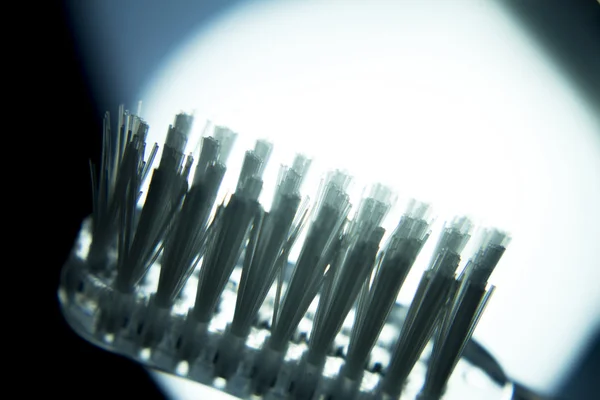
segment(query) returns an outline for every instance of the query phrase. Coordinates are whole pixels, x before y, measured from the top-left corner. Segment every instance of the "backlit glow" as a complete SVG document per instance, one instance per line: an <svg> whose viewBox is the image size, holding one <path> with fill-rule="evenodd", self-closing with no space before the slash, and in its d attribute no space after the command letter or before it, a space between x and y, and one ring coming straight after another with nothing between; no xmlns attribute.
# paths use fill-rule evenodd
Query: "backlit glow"
<svg viewBox="0 0 600 400"><path fill-rule="evenodd" d="M499 286L475 334L500 362L511 377L544 392L550 392L559 384L600 317L600 293L597 289L600 276L596 246L600 232L600 121L535 43L493 2L451 1L357 2L252 2L218 18L181 46L159 69L141 97L144 101L144 116L152 126L149 141L161 140L175 112L195 110L198 135L205 119L224 124L241 133L230 160L229 188L237 173L242 152L259 136L274 140L273 161L265 175L265 182L275 182L278 162L290 162L296 150L315 158L306 187L316 189L322 171L335 166L345 168L356 177L355 192L359 194L363 183L379 181L395 188L400 194L431 202L442 221L456 213L468 213L481 222L508 230L514 237L492 280ZM267 186L263 197L270 200L272 193ZM415 286L418 272L406 282Z"/></svg>

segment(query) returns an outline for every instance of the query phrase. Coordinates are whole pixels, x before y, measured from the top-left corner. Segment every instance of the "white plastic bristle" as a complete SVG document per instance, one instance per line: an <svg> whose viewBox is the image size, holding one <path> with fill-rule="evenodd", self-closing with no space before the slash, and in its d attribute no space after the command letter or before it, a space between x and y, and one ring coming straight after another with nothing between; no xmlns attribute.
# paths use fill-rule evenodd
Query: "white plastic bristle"
<svg viewBox="0 0 600 400"><path fill-rule="evenodd" d="M165 242L161 272L157 292L160 302L166 306L171 306L196 266L196 262L203 254L207 234L209 218L226 168L221 164L211 164L204 173L204 178L191 188L185 199L180 212L171 229L170 238Z"/></svg>
<svg viewBox="0 0 600 400"><path fill-rule="evenodd" d="M236 192L241 192L245 185L247 180L253 177L259 177L262 164L264 160L260 157L253 151L247 151L245 156L244 161L240 175L238 179L238 183L237 187Z"/></svg>
<svg viewBox="0 0 600 400"><path fill-rule="evenodd" d="M487 229L480 233L478 240L478 247L474 254L470 259L460 277L461 278L466 275L469 280L475 284L481 285L485 286L490 276L497 265L511 239L508 234L497 229Z"/></svg>
<svg viewBox="0 0 600 400"><path fill-rule="evenodd" d="M117 278L117 285L123 290L132 290L150 267L157 254L158 247L167 230L168 224L177 210L185 189L185 180L170 169L164 170L159 169L154 170L145 204L143 208L129 249L123 248L123 254L121 254ZM130 203L129 214L135 213L135 203ZM123 233L128 235L128 230Z"/></svg>
<svg viewBox="0 0 600 400"><path fill-rule="evenodd" d="M370 275L373 269L380 242L385 231L379 226L390 205L381 202L371 196L361 201L355 217L350 226L332 264L321 295L318 308L310 335L308 351L306 355L306 362L317 368L323 368L328 351L353 305L361 289Z"/></svg>
<svg viewBox="0 0 600 400"><path fill-rule="evenodd" d="M299 191L302 178L294 169L284 169L281 179L276 192L271 211L266 214L261 225L255 224L254 228L259 230L252 235L256 237L256 243L247 247L232 325L232 330L235 334L244 336L248 335L251 322L256 316L268 292L283 266L287 264L287 258L280 257L285 251L286 244L293 232L294 225L301 202Z"/></svg>
<svg viewBox="0 0 600 400"><path fill-rule="evenodd" d="M490 228L475 236L473 253L458 277L456 272L474 227L468 219L460 216L444 226L408 309L396 302L400 289L431 233L432 209L428 204L412 200L383 245L385 219L396 201L395 193L381 184L367 186L351 219L349 189L353 179L340 169L326 173L313 202L302 196L302 186L312 160L298 154L289 166L282 166L276 181L262 182L274 145L261 139L246 153L235 187L222 188L227 162L237 135L227 127L207 124L195 152L186 155L193 119L190 114L178 114L168 132L158 166L153 166L159 147L147 151L148 124L120 106L115 130L107 113L104 120L100 168L91 165L93 192L93 217L83 225L78 245L65 267L59 296L68 322L94 343L153 367L174 373L244 398L285 399L397 399L401 394L415 396L422 379L404 385L411 370L425 380L420 397L439 400L493 292L489 279L511 239L505 232ZM273 199L267 212L259 201L263 186L276 184ZM432 338L434 342L428 369L418 360ZM193 180L187 183L194 167Z"/></svg>
<svg viewBox="0 0 600 400"><path fill-rule="evenodd" d="M431 261L430 268L438 267L442 264L436 264L435 261L436 261L435 257L443 251L447 250L452 253L461 254L470 238L473 225L469 219L465 217L455 217L450 224L445 224L434 251L434 257Z"/></svg>
<svg viewBox="0 0 600 400"><path fill-rule="evenodd" d="M262 163L258 172L258 176L262 176L265 168L270 158L273 148L273 144L265 140L258 140L255 145L254 152L262 161Z"/></svg>
<svg viewBox="0 0 600 400"><path fill-rule="evenodd" d="M268 345L275 350L283 351L303 316L319 290L324 279L326 270L339 246L340 234L349 212L350 204L345 189L349 180L348 176L338 172L327 175L320 201L298 259L296 263L292 277L280 306Z"/></svg>
<svg viewBox="0 0 600 400"><path fill-rule="evenodd" d="M220 126L216 126L214 129L213 137L218 141L220 145L219 149L218 160L223 163L226 163L231 153L231 151L237 138L238 134L230 129L226 127Z"/></svg>
<svg viewBox="0 0 600 400"><path fill-rule="evenodd" d="M165 144L165 148L171 149L180 153L183 153L187 144L188 137L185 131L179 129L175 126L171 126L169 130Z"/></svg>
<svg viewBox="0 0 600 400"><path fill-rule="evenodd" d="M114 163L111 158L112 154L111 145L110 114L106 112L103 121L102 148L100 168L98 191L98 205L99 215L94 218L95 221L100 222L99 217L101 214L104 218L104 212L107 208L114 184Z"/></svg>
<svg viewBox="0 0 600 400"><path fill-rule="evenodd" d="M246 152L241 172L240 173L236 190L237 195L257 200L262 189L262 176L267 162L270 157L272 146L270 143L263 140L256 141L255 149Z"/></svg>
<svg viewBox="0 0 600 400"><path fill-rule="evenodd" d="M117 170L119 164L121 163L125 145L125 136L124 127L126 116L129 112L125 110L124 104L120 104L118 112L117 131L117 136L114 149L115 153L115 170Z"/></svg>
<svg viewBox="0 0 600 400"><path fill-rule="evenodd" d="M142 174L142 183L144 183L145 182L153 164L155 159L158 152L159 147L157 143L155 143L151 151L147 161L144 162L144 164Z"/></svg>
<svg viewBox="0 0 600 400"><path fill-rule="evenodd" d="M283 165L280 169L275 194L271 207L273 211L278 208L282 200L286 196L294 196L299 195L300 190L310 166L311 161L303 156L297 154L291 168ZM305 199L302 207L299 208L304 211L308 206Z"/></svg>
<svg viewBox="0 0 600 400"><path fill-rule="evenodd" d="M115 232L116 228L116 204L121 199L116 199L115 192L118 171L121 167L119 145L120 139L118 126L115 134L111 127L110 114L106 112L103 122L103 131L102 154L98 184L98 188L95 192L96 197L94 203L95 204L92 225L94 239L91 246L89 255L93 270L107 262L106 254L107 248L112 244L111 237ZM124 107L119 107L119 122L121 119L121 115Z"/></svg>
<svg viewBox="0 0 600 400"><path fill-rule="evenodd" d="M111 212L119 215L118 219L119 232L117 237L118 249L117 273L115 285L118 290L127 293L132 292L154 262L160 250L160 245L168 229L169 223L178 210L187 188L187 176L193 160L190 156L183 165L183 157L168 157L169 161L161 164L153 173L145 203L139 216L139 221L134 223L141 185L150 165L143 162L144 143L135 134L127 145L115 186L115 197L111 205ZM121 121L125 119L123 111ZM179 158L179 164L173 162Z"/></svg>
<svg viewBox="0 0 600 400"><path fill-rule="evenodd" d="M184 151L191 132L192 127L194 119L193 115L184 113L180 113L175 117L174 130L179 134L171 136L170 138L168 134L165 144L165 146L171 147L180 151ZM173 139L177 141L174 142L170 141Z"/></svg>
<svg viewBox="0 0 600 400"><path fill-rule="evenodd" d="M181 168L179 173L186 182L187 185L188 178L191 171L191 168L194 160L192 154L188 154L185 159L185 164L183 164Z"/></svg>
<svg viewBox="0 0 600 400"><path fill-rule="evenodd" d="M262 187L262 180L260 174L263 167L264 160L253 151L248 151L238 180L238 188L229 200L228 205L220 207L222 212L215 219L214 226L201 267L195 304L193 313L199 322L205 322L209 321L219 298L244 249L249 234L258 235L259 227L262 222L262 208L257 201ZM261 148L261 155L266 156L262 150L264 143L256 146Z"/></svg>
<svg viewBox="0 0 600 400"><path fill-rule="evenodd" d="M416 219L427 220L431 222L432 218L431 216L432 212L432 208L430 204L416 200L417 199L411 199L409 203L408 208L407 214L412 218Z"/></svg>
<svg viewBox="0 0 600 400"><path fill-rule="evenodd" d="M444 394L448 380L453 371L483 312L494 290L494 286L488 287L487 281L503 254L510 239L507 234L496 229L483 230L478 242L478 249L468 263L464 271L458 279L459 286L454 295L439 327L424 384L420 394L422 398L438 399Z"/></svg>
<svg viewBox="0 0 600 400"><path fill-rule="evenodd" d="M349 197L347 193L349 187L352 181L352 177L348 174L340 170L329 171L321 181L314 206L313 222L318 216L317 210L321 210L323 207L323 203L325 202L334 207L339 208L349 207L350 205ZM349 208L345 211L349 212Z"/></svg>
<svg viewBox="0 0 600 400"><path fill-rule="evenodd" d="M382 382L380 389L383 394L394 397L400 396L407 378L430 339L435 329L443 318L443 313L447 304L456 291L455 273L460 261L460 251L470 237L470 224L465 218L457 218L442 232L429 266L422 277L413 300L409 308L407 317L395 346L387 373Z"/></svg>
<svg viewBox="0 0 600 400"><path fill-rule="evenodd" d="M159 166L159 168L166 169L171 169L178 170L181 166L193 123L193 115L182 113L176 116L174 124L169 127Z"/></svg>
<svg viewBox="0 0 600 400"><path fill-rule="evenodd" d="M305 155L301 154L297 154L295 158L291 168L292 170L296 171L297 174L303 177L305 177L309 169L312 162L312 160Z"/></svg>
<svg viewBox="0 0 600 400"><path fill-rule="evenodd" d="M362 199L359 204L358 209L354 218L349 225L347 236L352 240L356 237L371 231L376 227L380 226L392 205L393 192L387 187L380 184L376 184L371 187L368 196Z"/></svg>
<svg viewBox="0 0 600 400"><path fill-rule="evenodd" d="M196 166L193 181L193 185L197 185L204 180L207 169L218 161L218 156L219 152L220 142L216 139L212 137L203 137L201 140L201 147L199 157Z"/></svg>
<svg viewBox="0 0 600 400"><path fill-rule="evenodd" d="M456 217L451 223L448 228L444 229L443 233L446 237L440 240L438 247L438 251L445 247L456 253L461 253L464 249L471 236L471 233L473 226L472 222L466 217Z"/></svg>
<svg viewBox="0 0 600 400"><path fill-rule="evenodd" d="M145 144L147 137L149 129L149 125L143 120L137 116L134 116L135 122L133 129L134 134L137 135L140 141Z"/></svg>
<svg viewBox="0 0 600 400"><path fill-rule="evenodd" d="M383 250L371 286L366 285L357 308L357 314L353 327L345 366L339 375L344 379L359 382L367 359L377 339L395 302L399 292L416 258L429 235L428 224L425 220L415 220L405 214ZM419 229L406 229L405 225L419 226Z"/></svg>

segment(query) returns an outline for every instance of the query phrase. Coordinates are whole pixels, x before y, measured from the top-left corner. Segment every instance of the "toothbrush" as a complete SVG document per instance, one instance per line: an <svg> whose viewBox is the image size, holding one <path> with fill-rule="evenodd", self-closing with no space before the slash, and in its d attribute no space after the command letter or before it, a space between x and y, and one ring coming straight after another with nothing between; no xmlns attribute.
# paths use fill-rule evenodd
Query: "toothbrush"
<svg viewBox="0 0 600 400"><path fill-rule="evenodd" d="M303 194L303 183L310 172L311 159L299 153L289 166L281 166L271 207L266 211L259 200L274 144L261 139L246 153L234 192L220 199L218 195L228 170L226 165L238 133L219 125L202 137L198 155L185 154L194 117L181 112L169 128L158 166L152 170L159 148L156 143L146 156L147 123L120 107L116 131L112 129L109 114L105 116L102 159L98 171L92 166L94 208L65 267L59 295L66 320L82 336L102 348L128 356L148 366L184 376L210 386L222 378L227 382L223 390L240 398L291 399L378 399L407 398L436 399L452 394L457 383L451 377L494 289L487 281L508 245L509 235L492 228L482 233L474 254L461 271L464 248L472 235L473 224L462 216L445 225L401 326L395 323L400 307L395 300L432 232L431 206L417 201L410 203L388 237L384 228L389 211L394 207L395 195L390 188L376 183L365 191L353 214L349 189L353 178L341 169L325 174L314 203ZM430 341L434 348L418 391L408 384ZM385 329L399 328L395 339L386 341L382 338ZM299 254L296 260L289 258L294 248ZM335 350L341 337L348 343ZM148 182L145 198L141 192Z"/></svg>

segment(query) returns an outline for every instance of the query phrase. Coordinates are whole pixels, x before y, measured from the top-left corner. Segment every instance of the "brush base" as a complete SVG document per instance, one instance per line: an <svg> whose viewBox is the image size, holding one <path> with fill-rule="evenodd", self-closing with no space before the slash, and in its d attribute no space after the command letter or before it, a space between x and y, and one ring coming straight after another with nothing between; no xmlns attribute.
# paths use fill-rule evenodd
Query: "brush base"
<svg viewBox="0 0 600 400"><path fill-rule="evenodd" d="M344 362L343 352L328 355L322 369L301 364L301 355L308 349L303 340L291 340L285 351L272 353L262 348L270 333L266 327L272 315L274 296L269 295L257 321L246 340L231 338L226 328L233 314L241 266L236 267L222 296L218 309L209 324L199 324L190 317L189 310L193 305L197 283L197 272L193 276L171 309L162 309L153 304L152 297L156 290L160 269L160 259L152 267L135 292L127 294L118 292L113 285L115 274L114 263L109 262L112 256L108 255L106 268L99 268L95 261L93 270L87 260L91 238L89 221L85 221L73 250L63 269L61 283L58 294L64 317L73 330L94 345L137 361L142 365L186 378L231 393L240 398L259 398L276 400L293 398L293 393L301 393L308 399L314 392L326 397L340 398L356 391L356 399L365 400L384 399L376 390L382 379L381 368L374 368L378 364L386 366L394 337L382 335L372 352L371 360L363 373L363 378L357 389L345 382L338 382L338 374ZM448 400L463 400L469 398L502 399L504 385L498 384L480 369L461 359L450 379L443 399ZM426 354L415 366L402 392L401 399L415 399L422 387L426 369ZM389 318L390 329L397 331L403 322L407 310L397 303ZM312 313L307 313L294 337L304 337L312 323ZM348 342L349 326L344 326L333 348L342 347ZM228 356L219 363L217 353L227 347ZM218 384L218 375L229 375L226 384ZM475 374L478 379L468 379Z"/></svg>
<svg viewBox="0 0 600 400"><path fill-rule="evenodd" d="M269 345L268 340L267 340L258 354L256 364L262 366L256 369L254 376L254 379L256 383L255 390L257 394L262 394L274 388L278 380L279 370L280 372L285 356L285 352L280 352L272 349Z"/></svg>

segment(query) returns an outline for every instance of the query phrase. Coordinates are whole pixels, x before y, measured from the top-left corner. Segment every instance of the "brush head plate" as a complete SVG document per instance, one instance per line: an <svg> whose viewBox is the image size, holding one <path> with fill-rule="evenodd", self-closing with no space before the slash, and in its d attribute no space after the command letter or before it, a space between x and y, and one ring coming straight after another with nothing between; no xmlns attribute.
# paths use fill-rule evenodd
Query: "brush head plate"
<svg viewBox="0 0 600 400"><path fill-rule="evenodd" d="M317 301L313 302L289 344L278 377L281 382L274 383L272 390L259 396L253 393L253 378L257 373L254 361L270 332L270 325L276 293L271 289L259 313L259 317L253 322L250 334L245 342L237 343L235 358L231 360L235 373L226 381L217 375L218 352L224 343L232 344L228 337L228 324L234 312L236 295L241 275L241 265L237 266L228 281L213 318L207 326L195 326L193 334L196 343L182 343L185 330L189 330L188 311L194 303L198 271L194 272L171 309L162 313L153 303L153 294L156 290L160 273L160 257L155 263L133 293L120 293L114 286L116 271L116 252L110 249L104 268L92 268L88 258L90 245L92 241L91 220L87 219L83 223L74 247L63 269L61 285L58 292L63 314L68 323L79 335L93 344L109 351L132 359L146 367L182 377L242 398L287 398L275 390L290 384L295 370L302 364L302 355L307 348L307 337L313 323ZM505 377L475 365L477 357L470 361L464 357L458 362L443 399L502 399L512 389ZM385 398L377 393L377 388L389 362L392 346L403 324L407 308L400 304L396 304L372 352L356 397L363 399ZM336 377L343 363L348 344L355 310L351 311L327 356L318 390L324 397L334 391L343 396L344 388L337 385ZM431 349L429 345L413 370L400 399L415 399L422 386ZM164 334L157 342L148 339L154 332L163 330ZM293 265L285 267L285 283L289 280ZM488 359L487 366L491 362L497 370L502 371L496 361ZM193 350L181 351L187 344Z"/></svg>

